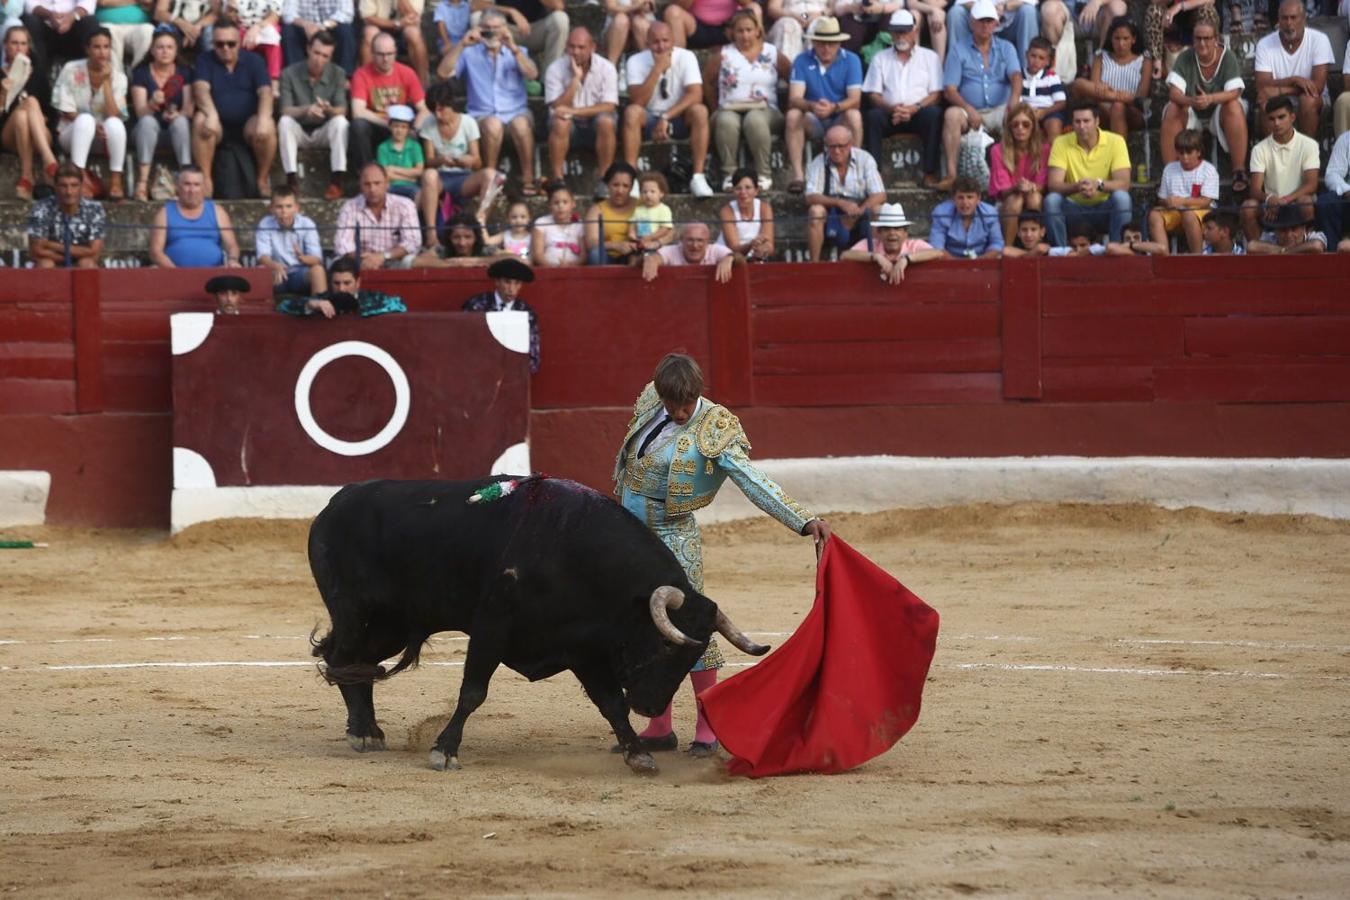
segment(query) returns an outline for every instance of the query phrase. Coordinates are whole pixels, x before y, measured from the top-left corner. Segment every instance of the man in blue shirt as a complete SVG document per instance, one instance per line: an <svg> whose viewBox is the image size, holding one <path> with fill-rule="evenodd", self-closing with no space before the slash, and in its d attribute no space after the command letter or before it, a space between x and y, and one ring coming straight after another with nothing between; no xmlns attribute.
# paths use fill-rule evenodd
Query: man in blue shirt
<svg viewBox="0 0 1350 900"><path fill-rule="evenodd" d="M949 46L944 69L944 96L949 105L944 115L942 139L947 161L947 176L937 184L938 190L949 190L955 180L962 133L981 126L991 133L1000 131L1007 108L1017 103L1021 94L1022 73L1016 49L1008 42L995 36L999 15L991 0L976 0L971 9L971 38L965 42L954 42Z"/></svg>
<svg viewBox="0 0 1350 900"><path fill-rule="evenodd" d="M981 186L973 179L963 177L955 180L952 198L938 205L932 212L929 242L935 249L943 250L951 257L962 258L997 257L1001 255L1004 245L997 207L981 201Z"/></svg>
<svg viewBox="0 0 1350 900"><path fill-rule="evenodd" d="M442 58L437 73L440 78L461 78L468 93L466 111L479 124L484 169L497 169L504 133L509 130L521 166L522 190L527 197L539 194L533 178L534 142L533 118L528 108L525 81L539 79L539 70L526 49L517 45L502 11L493 7L483 13L478 27L470 29L462 40Z"/></svg>
<svg viewBox="0 0 1350 900"><path fill-rule="evenodd" d="M861 58L841 45L850 37L842 31L836 18L825 16L816 19L810 34L813 48L800 53L793 62L789 84L788 107L785 120L785 140L793 177L788 187L789 193L800 194L804 190L803 153L806 139L816 139L836 124L842 124L852 132L854 145L861 145L863 136L861 109L863 74Z"/></svg>
<svg viewBox="0 0 1350 900"><path fill-rule="evenodd" d="M274 294L319 295L328 289L323 262L323 253L317 228L313 220L301 214L295 189L288 184L274 189L270 211L258 224L255 235L255 246L258 264L272 270Z"/></svg>
<svg viewBox="0 0 1350 900"><path fill-rule="evenodd" d="M217 147L223 139L242 140L250 145L256 161L258 192L263 197L271 197L269 173L277 148L277 133L273 118L273 91L266 65L261 56L251 52L241 52L241 35L238 27L232 23L216 24L213 36L213 51L198 56L193 81L193 96L196 107L193 125L192 156L204 173L206 197L213 196L213 163Z"/></svg>

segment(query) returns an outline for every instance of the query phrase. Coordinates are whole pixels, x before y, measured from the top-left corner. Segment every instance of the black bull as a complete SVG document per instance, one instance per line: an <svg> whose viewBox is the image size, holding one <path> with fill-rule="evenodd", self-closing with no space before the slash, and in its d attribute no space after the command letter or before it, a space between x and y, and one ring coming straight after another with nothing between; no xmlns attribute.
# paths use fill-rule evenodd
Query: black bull
<svg viewBox="0 0 1350 900"><path fill-rule="evenodd" d="M741 649L757 655L767 651L738 632L711 600L693 589L676 557L644 524L609 498L571 481L533 477L503 498L471 505L466 501L477 490L502 478L472 482L374 481L343 487L311 524L308 559L331 620L331 631L313 646L326 680L339 686L348 710L347 740L357 750L384 749L384 734L376 723L372 684L416 664L423 644L432 634L453 629L470 635L457 707L430 753L435 769L455 769L466 718L484 701L492 674L502 663L534 682L570 669L614 731L630 767L639 772L656 771L627 719L630 709L651 717L663 711L716 630ZM403 655L387 673L378 663L399 653Z"/></svg>

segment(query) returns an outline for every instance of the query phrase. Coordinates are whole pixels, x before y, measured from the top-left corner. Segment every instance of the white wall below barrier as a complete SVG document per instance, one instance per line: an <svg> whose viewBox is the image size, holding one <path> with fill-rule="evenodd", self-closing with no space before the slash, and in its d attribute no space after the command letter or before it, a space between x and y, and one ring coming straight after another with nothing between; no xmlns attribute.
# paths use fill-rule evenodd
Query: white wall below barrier
<svg viewBox="0 0 1350 900"><path fill-rule="evenodd" d="M1117 504L1144 503L1170 509L1197 507L1216 511L1256 514L1307 514L1339 519L1350 518L1350 459L1238 459L1147 457L1099 458L1073 457L930 458L875 456L839 458L756 460L756 464L778 481L787 494L814 511L871 512L888 509L939 507L983 503L1002 505L1023 502ZM759 514L738 490L728 486L699 518L704 522L730 521Z"/></svg>
<svg viewBox="0 0 1350 900"><path fill-rule="evenodd" d="M45 471L12 471L0 471L0 526L44 525L46 508L51 486L51 475Z"/></svg>

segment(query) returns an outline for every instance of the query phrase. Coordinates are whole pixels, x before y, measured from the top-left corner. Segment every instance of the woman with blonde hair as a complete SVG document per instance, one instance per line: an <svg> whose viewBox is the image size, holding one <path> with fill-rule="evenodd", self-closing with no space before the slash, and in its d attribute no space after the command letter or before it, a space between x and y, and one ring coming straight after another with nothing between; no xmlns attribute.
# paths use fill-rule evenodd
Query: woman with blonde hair
<svg viewBox="0 0 1350 900"><path fill-rule="evenodd" d="M1050 143L1044 140L1033 109L1027 103L1019 103L1005 120L1001 141L992 148L988 191L991 198L998 202L1005 243L1010 245L1016 232L1019 215L1024 211L1040 210L1046 183Z"/></svg>

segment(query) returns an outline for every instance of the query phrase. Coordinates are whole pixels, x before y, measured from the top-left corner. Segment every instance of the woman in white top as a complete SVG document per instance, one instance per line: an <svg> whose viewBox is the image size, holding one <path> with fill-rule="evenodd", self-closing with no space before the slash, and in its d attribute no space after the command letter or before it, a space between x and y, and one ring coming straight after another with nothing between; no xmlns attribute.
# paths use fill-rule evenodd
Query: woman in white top
<svg viewBox="0 0 1350 900"><path fill-rule="evenodd" d="M1130 129L1139 130L1145 127L1142 112L1136 101L1148 97L1151 90L1153 70L1143 46L1139 29L1130 18L1122 16L1113 20L1107 27L1107 44L1093 56L1090 78L1075 80L1071 85L1076 96L1097 101L1105 128L1124 137Z"/></svg>
<svg viewBox="0 0 1350 900"><path fill-rule="evenodd" d="M59 112L58 141L77 168L85 169L94 143L101 140L106 147L111 172L107 193L108 200L121 200L125 197L123 175L127 144L127 132L123 120L127 114L127 79L119 67L113 65L110 33L100 26L92 31L85 45L87 58L69 62L62 68L53 91L53 107Z"/></svg>
<svg viewBox="0 0 1350 900"><path fill-rule="evenodd" d="M728 247L749 259L766 260L774 254L774 232L773 211L769 203L759 198L759 189L754 171L747 168L740 168L732 176L733 200L720 209L721 232L716 243Z"/></svg>
<svg viewBox="0 0 1350 900"><path fill-rule="evenodd" d="M492 169L484 168L480 151L480 131L475 119L458 111L452 105L451 86L449 82L440 82L427 93L426 102L432 113L424 122L418 134L423 144L425 166L421 178L420 202L423 220L426 224L424 247L433 248L437 243L435 224L442 194L449 193L457 206L465 206L470 199L479 198L477 217L482 223L505 181L504 176Z"/></svg>
<svg viewBox="0 0 1350 900"><path fill-rule="evenodd" d="M535 219L532 237L531 259L535 266L552 267L583 265L584 260L584 225L575 214L575 199L570 190L562 183L552 186L549 193L550 214Z"/></svg>
<svg viewBox="0 0 1350 900"><path fill-rule="evenodd" d="M765 42L763 29L753 9L742 9L733 15L729 23L733 41L708 59L704 74L705 103L713 110L712 127L717 157L723 174L732 172L736 167L742 134L753 162L761 190L768 190L772 185L770 153L774 135L782 132L784 118L778 107L778 80L790 75L790 64L772 44ZM732 185L728 173L721 188L726 192Z"/></svg>

